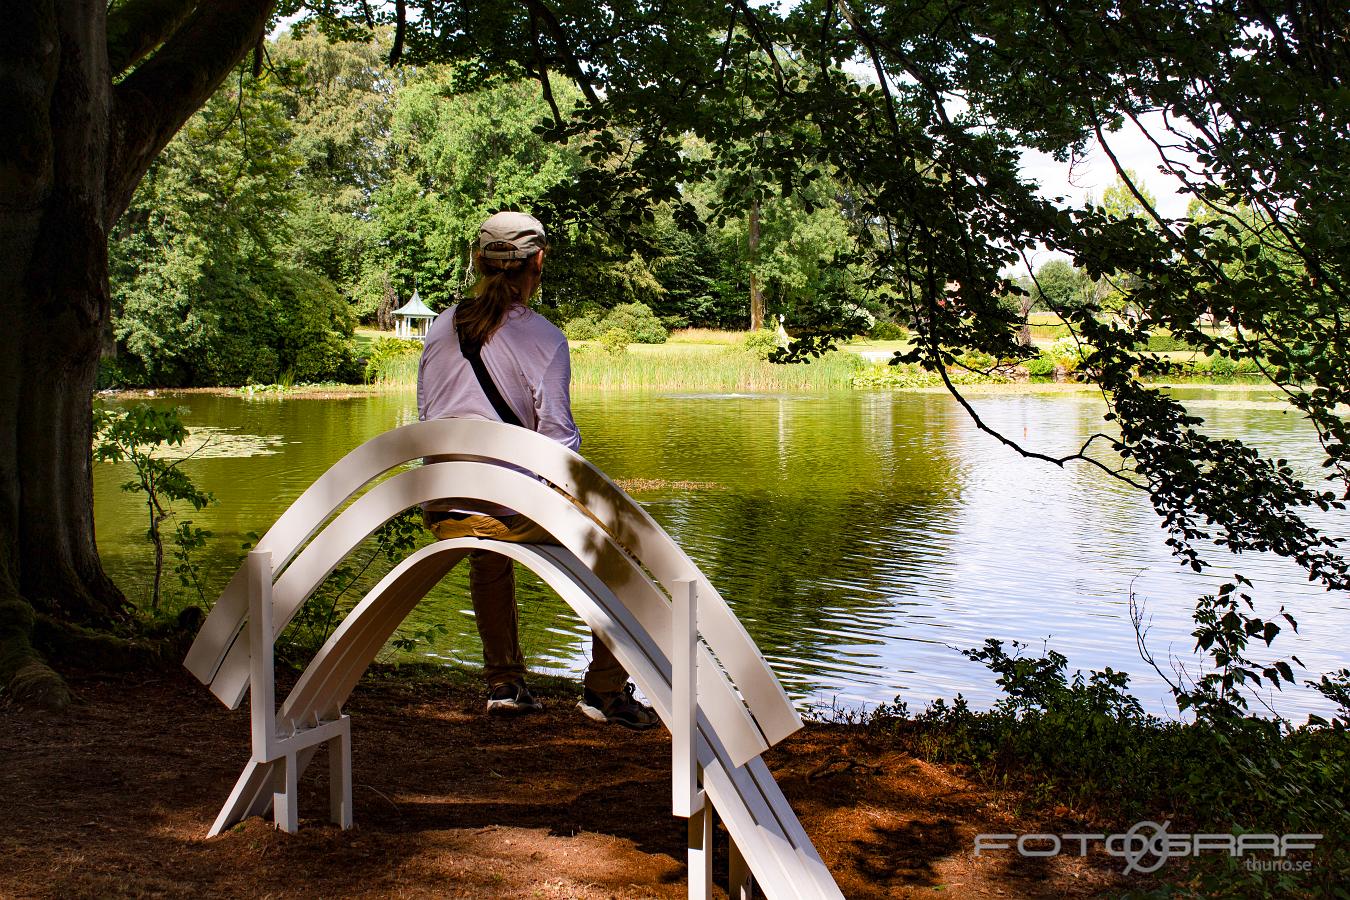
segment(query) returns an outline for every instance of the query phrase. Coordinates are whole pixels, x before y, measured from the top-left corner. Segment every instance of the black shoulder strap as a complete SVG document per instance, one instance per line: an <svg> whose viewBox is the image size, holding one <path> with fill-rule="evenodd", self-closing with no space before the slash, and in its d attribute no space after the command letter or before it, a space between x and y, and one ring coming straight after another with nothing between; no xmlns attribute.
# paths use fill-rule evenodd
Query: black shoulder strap
<svg viewBox="0 0 1350 900"><path fill-rule="evenodd" d="M481 360L481 344L466 342L456 322L456 329L462 354L470 364L479 383L487 398L503 422L520 427L525 427L522 422L506 401Z"/></svg>

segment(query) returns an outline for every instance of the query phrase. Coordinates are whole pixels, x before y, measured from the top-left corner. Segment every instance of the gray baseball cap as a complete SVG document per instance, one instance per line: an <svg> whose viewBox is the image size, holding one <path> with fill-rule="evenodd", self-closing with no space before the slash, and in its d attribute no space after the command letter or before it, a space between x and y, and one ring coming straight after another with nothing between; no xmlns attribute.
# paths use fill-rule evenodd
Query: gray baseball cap
<svg viewBox="0 0 1350 900"><path fill-rule="evenodd" d="M488 259L526 259L545 249L547 242L543 226L538 220L524 213L505 211L494 214L480 226L478 244L482 257ZM485 248L498 243L510 245L507 249L495 248L490 250Z"/></svg>

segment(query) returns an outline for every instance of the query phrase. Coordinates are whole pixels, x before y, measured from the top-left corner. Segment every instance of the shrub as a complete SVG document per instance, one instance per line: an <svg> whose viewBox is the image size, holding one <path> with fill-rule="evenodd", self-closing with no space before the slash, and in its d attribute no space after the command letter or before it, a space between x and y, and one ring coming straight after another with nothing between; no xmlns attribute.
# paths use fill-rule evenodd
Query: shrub
<svg viewBox="0 0 1350 900"><path fill-rule="evenodd" d="M1091 346L1081 343L1071 336L1058 339L1047 348L1051 355L1060 358L1069 357L1080 359L1092 352Z"/></svg>
<svg viewBox="0 0 1350 900"><path fill-rule="evenodd" d="M569 341L594 340L601 334L599 319L593 315L583 315L567 321L562 330Z"/></svg>
<svg viewBox="0 0 1350 900"><path fill-rule="evenodd" d="M968 351L956 359L959 366L972 370L983 371L993 368L998 361L992 355L977 351Z"/></svg>
<svg viewBox="0 0 1350 900"><path fill-rule="evenodd" d="M1071 375L1083 367L1086 358L1093 352L1093 348L1086 344L1082 344L1070 335L1055 341L1041 354L1053 361L1055 369Z"/></svg>
<svg viewBox="0 0 1350 900"><path fill-rule="evenodd" d="M279 371L297 382L340 381L348 383L359 381L361 373L352 340L355 321L350 305L329 280L297 269L278 269L272 284L276 309L276 323L270 339L277 355ZM258 335L249 335L250 340L256 340Z"/></svg>
<svg viewBox="0 0 1350 900"><path fill-rule="evenodd" d="M1044 377L1053 376L1058 362L1052 357L1043 352L1038 356L1023 363L1029 375L1035 377Z"/></svg>
<svg viewBox="0 0 1350 900"><path fill-rule="evenodd" d="M908 331L904 326L891 321L877 320L868 331L868 337L874 340L884 341L901 340L908 337Z"/></svg>
<svg viewBox="0 0 1350 900"><path fill-rule="evenodd" d="M239 385L251 383L275 383L282 373L281 362L275 349L250 336L237 334L218 334L194 361L193 377L202 384L221 385ZM165 378L162 383L172 383L173 378Z"/></svg>
<svg viewBox="0 0 1350 900"><path fill-rule="evenodd" d="M911 721L903 700L877 708L866 721L873 734L908 735L913 753L924 758L970 766L985 783L1016 784L1042 802L1088 810L1125 822L1144 818L1179 822L1179 831L1226 833L1255 828L1274 833L1326 834L1312 856L1314 877L1292 880L1278 872L1249 871L1228 855L1208 854L1163 876L1190 883L1186 896L1268 897L1340 895L1324 889L1343 880L1350 864L1340 830L1350 814L1350 740L1345 727L1350 698L1350 671L1343 669L1308 684L1339 706L1340 714L1331 722L1313 716L1304 726L1232 713L1211 717L1199 711L1193 722L1166 721L1146 713L1130 691L1128 675L1110 670L1068 674L1066 657L1047 648L1044 656L1022 655L1025 646L1014 643L1011 655L1000 641L989 639L983 647L961 652L995 672L1003 697L987 712L973 711L959 694L951 704L938 699Z"/></svg>
<svg viewBox="0 0 1350 900"><path fill-rule="evenodd" d="M115 388L134 387L144 386L147 382L146 374L140 366L133 364L129 366L121 357L105 356L100 359L96 384L96 390L103 390Z"/></svg>
<svg viewBox="0 0 1350 900"><path fill-rule="evenodd" d="M667 330L649 307L641 303L629 303L616 306L598 325L598 331L602 336L617 328L630 334L630 342L649 344L664 344L669 336Z"/></svg>
<svg viewBox="0 0 1350 900"><path fill-rule="evenodd" d="M779 339L773 331L765 330L758 330L747 334L744 339L743 345L746 350L761 360L767 360L772 353L779 348Z"/></svg>
<svg viewBox="0 0 1350 900"><path fill-rule="evenodd" d="M117 410L95 405L93 412L95 435L93 458L100 462L129 464L135 477L121 485L123 491L144 494L148 520L147 538L154 547L154 565L150 609L153 614L159 610L164 562L163 528L175 515L173 505L182 500L198 511L216 502L212 494L199 489L179 465L184 460L164 456L164 452L181 448L189 433L181 418L179 409L158 409L143 402ZM172 531L178 565L174 568L184 587L193 586L203 600L199 564L192 558L212 532L194 526L189 519L178 524Z"/></svg>
<svg viewBox="0 0 1350 900"><path fill-rule="evenodd" d="M1161 367L1152 373L1167 376L1196 377L1203 378L1211 377L1222 378L1259 374L1260 368L1258 360L1244 357L1236 359L1216 354L1212 355L1197 354L1190 358L1162 361Z"/></svg>
<svg viewBox="0 0 1350 900"><path fill-rule="evenodd" d="M1151 351L1163 352L1193 350L1197 348L1187 342L1168 333L1155 332L1150 335L1147 342L1147 349Z"/></svg>
<svg viewBox="0 0 1350 900"><path fill-rule="evenodd" d="M611 328L602 334L599 339L601 346L609 353L613 355L621 355L626 353L628 345L635 342L631 333L621 328Z"/></svg>
<svg viewBox="0 0 1350 900"><path fill-rule="evenodd" d="M389 375L391 367L395 362L411 355L420 355L423 345L421 341L395 338L377 338L372 343L366 360L364 374L366 383L373 383L381 380L383 376Z"/></svg>

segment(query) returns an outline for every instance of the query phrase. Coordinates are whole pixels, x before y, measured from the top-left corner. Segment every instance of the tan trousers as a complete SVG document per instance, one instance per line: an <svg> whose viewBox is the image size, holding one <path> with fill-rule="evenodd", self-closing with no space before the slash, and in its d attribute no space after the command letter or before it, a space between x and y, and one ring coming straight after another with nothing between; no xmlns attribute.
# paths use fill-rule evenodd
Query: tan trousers
<svg viewBox="0 0 1350 900"><path fill-rule="evenodd" d="M490 687L523 679L525 672L524 658L519 639L519 615L516 597L513 559L487 550L470 553L470 592L477 626L483 646L485 677ZM430 525L430 530L440 540L462 537L476 537L510 542L556 544L552 536L534 522L521 515L501 517L474 515L461 519L443 519ZM627 681L627 673L607 646L598 637L592 636L592 658L584 677L584 684L595 692L606 693L620 690Z"/></svg>

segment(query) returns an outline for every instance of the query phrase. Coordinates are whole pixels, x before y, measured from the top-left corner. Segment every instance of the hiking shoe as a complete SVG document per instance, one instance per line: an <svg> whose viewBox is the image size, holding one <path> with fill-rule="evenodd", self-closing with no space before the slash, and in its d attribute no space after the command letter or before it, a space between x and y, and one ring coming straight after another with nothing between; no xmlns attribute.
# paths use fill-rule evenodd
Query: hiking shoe
<svg viewBox="0 0 1350 900"><path fill-rule="evenodd" d="M634 730L644 730L659 724L659 719L652 708L641 703L634 696L634 685L629 681L622 690L609 693L598 693L589 688L584 689L582 700L578 704L578 709L589 718L602 722L618 724Z"/></svg>
<svg viewBox="0 0 1350 900"><path fill-rule="evenodd" d="M541 711L544 707L532 695L523 681L516 681L497 685L491 688L486 708L489 715L512 716Z"/></svg>

